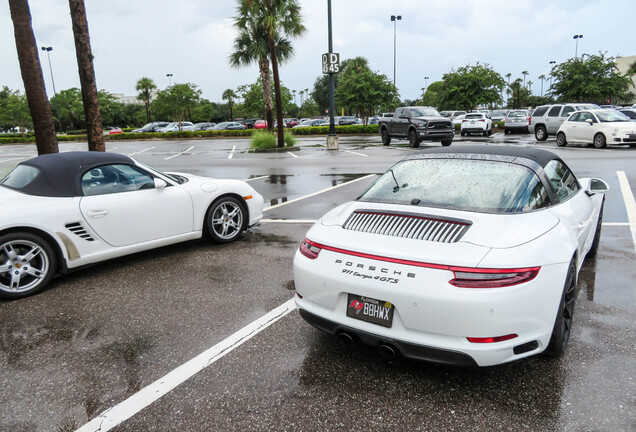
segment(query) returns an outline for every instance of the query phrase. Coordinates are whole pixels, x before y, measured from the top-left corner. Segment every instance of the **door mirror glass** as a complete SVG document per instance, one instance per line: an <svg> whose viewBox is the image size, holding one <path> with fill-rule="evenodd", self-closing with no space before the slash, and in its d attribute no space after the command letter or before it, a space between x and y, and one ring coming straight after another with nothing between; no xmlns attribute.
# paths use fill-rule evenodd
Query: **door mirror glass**
<svg viewBox="0 0 636 432"><path fill-rule="evenodd" d="M604 181L600 179L592 178L594 179L591 179L587 188L588 195L589 194L595 194L604 193L608 192L610 188L608 184Z"/></svg>
<svg viewBox="0 0 636 432"><path fill-rule="evenodd" d="M590 125L593 125L594 121L592 119L588 118L584 121Z"/></svg>

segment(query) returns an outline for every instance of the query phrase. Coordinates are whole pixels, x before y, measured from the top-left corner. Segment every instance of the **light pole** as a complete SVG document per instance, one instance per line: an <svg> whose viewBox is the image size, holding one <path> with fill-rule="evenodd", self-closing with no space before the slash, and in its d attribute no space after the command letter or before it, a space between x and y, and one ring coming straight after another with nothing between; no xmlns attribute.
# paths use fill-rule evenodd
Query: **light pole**
<svg viewBox="0 0 636 432"><path fill-rule="evenodd" d="M583 38L583 35L574 35L573 38L576 42L575 55L575 59L579 58L578 57L578 40Z"/></svg>
<svg viewBox="0 0 636 432"><path fill-rule="evenodd" d="M550 80L550 89L552 85L553 76L552 75L552 69L554 69L554 66L551 67ZM550 61L549 64L552 65L556 64L556 61Z"/></svg>
<svg viewBox="0 0 636 432"><path fill-rule="evenodd" d="M54 93L54 98L56 95L56 91L52 69L50 57L50 52L54 49L51 47L41 47L41 51L42 50L47 52L48 61L50 70L52 85ZM59 103L57 99L56 100L55 106L56 110L56 114L58 121L60 132L62 132L62 127L60 115L59 110Z"/></svg>
<svg viewBox="0 0 636 432"><path fill-rule="evenodd" d="M338 140L335 130L335 101L334 97L335 89L335 75L332 73L329 74L329 114L330 120L329 133L327 139L327 148L333 150L339 149ZM331 0L328 0L328 50L329 56L333 51L332 24L332 11Z"/></svg>
<svg viewBox="0 0 636 432"><path fill-rule="evenodd" d="M427 90L428 86L427 82L429 78L430 77L426 76L424 77L425 81L425 93Z"/></svg>
<svg viewBox="0 0 636 432"><path fill-rule="evenodd" d="M171 77L173 77L173 74L169 73L165 75L168 77L169 81L169 86L171 86Z"/></svg>
<svg viewBox="0 0 636 432"><path fill-rule="evenodd" d="M401 15L391 15L391 21L394 22L394 78L393 82L395 87L396 81L396 29L397 21L401 20L402 19Z"/></svg>

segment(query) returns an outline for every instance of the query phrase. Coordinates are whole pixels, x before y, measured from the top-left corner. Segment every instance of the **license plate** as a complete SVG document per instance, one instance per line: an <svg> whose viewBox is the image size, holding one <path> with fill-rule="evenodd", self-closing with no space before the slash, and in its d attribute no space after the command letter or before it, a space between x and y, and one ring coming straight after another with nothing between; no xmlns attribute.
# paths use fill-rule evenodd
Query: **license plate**
<svg viewBox="0 0 636 432"><path fill-rule="evenodd" d="M352 294L348 294L348 304L346 314L349 317L390 328L392 326L392 322L394 310L394 306L389 302Z"/></svg>
<svg viewBox="0 0 636 432"><path fill-rule="evenodd" d="M475 124L475 122L473 121L471 121L470 124Z"/></svg>

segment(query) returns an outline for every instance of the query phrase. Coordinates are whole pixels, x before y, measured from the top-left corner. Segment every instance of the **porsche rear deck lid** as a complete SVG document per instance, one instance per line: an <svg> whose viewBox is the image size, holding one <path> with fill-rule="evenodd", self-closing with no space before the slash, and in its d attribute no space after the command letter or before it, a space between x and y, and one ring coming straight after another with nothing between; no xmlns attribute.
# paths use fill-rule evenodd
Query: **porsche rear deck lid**
<svg viewBox="0 0 636 432"><path fill-rule="evenodd" d="M472 222L465 220L447 218L441 219L437 217L418 214L402 213L388 211L366 210L361 210L354 211L343 225L343 229L368 233L437 242L452 243L458 242L471 226Z"/></svg>

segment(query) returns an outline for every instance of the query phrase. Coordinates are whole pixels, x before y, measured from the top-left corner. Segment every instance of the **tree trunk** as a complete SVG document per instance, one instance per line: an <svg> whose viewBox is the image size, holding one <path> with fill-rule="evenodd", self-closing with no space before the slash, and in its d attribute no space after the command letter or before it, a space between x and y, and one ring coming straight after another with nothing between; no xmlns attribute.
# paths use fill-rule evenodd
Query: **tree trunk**
<svg viewBox="0 0 636 432"><path fill-rule="evenodd" d="M146 114L147 119L147 123L149 123L151 121L150 108L150 104L148 98L145 102Z"/></svg>
<svg viewBox="0 0 636 432"><path fill-rule="evenodd" d="M233 117L232 102L232 101L231 97L230 99L229 97L228 102L230 114L230 118L232 121Z"/></svg>
<svg viewBox="0 0 636 432"><path fill-rule="evenodd" d="M59 152L50 103L47 98L43 76L38 54L38 50L31 23L31 15L27 0L9 0L10 12L14 27L14 31L19 62L27 100L33 123L37 150L39 155L47 153L55 153Z"/></svg>
<svg viewBox="0 0 636 432"><path fill-rule="evenodd" d="M269 131L272 132L273 130L273 105L271 97L271 82L269 72L269 63L266 57L259 60L259 68L261 76L263 90L264 96L264 101L266 112L266 119Z"/></svg>
<svg viewBox="0 0 636 432"><path fill-rule="evenodd" d="M277 117L277 121L278 143L277 147L281 148L285 146L284 139L284 131L283 114L282 101L278 68L278 62L275 43L270 34L269 40L271 61L272 65L272 71L274 80L276 104Z"/></svg>
<svg viewBox="0 0 636 432"><path fill-rule="evenodd" d="M77 57L84 109L88 141L88 147L90 151L105 151L105 147L99 102L93 63L93 56L91 50L89 33L84 0L69 0L69 3Z"/></svg>

